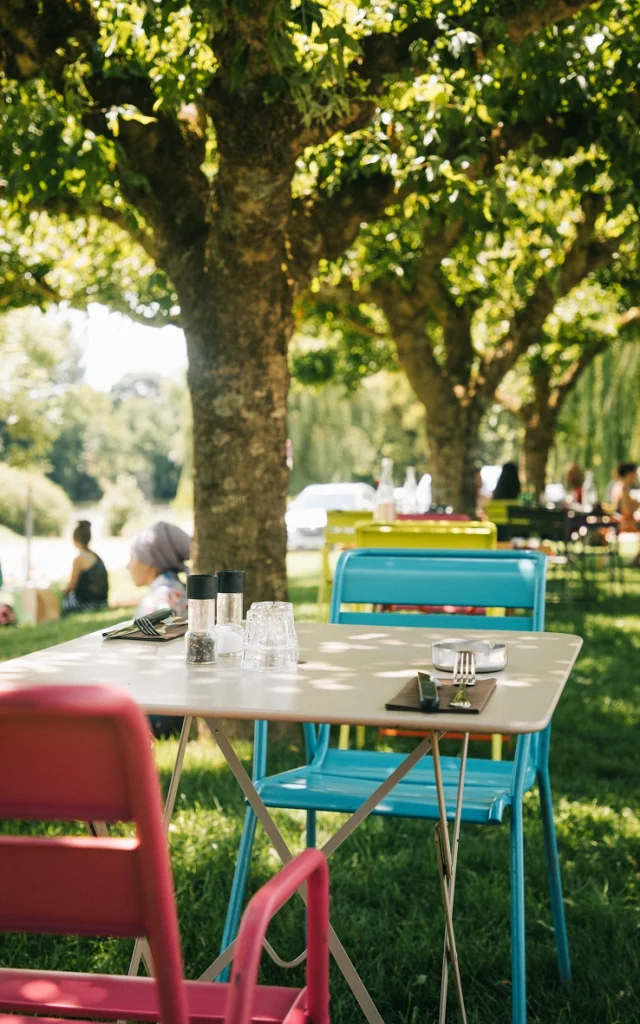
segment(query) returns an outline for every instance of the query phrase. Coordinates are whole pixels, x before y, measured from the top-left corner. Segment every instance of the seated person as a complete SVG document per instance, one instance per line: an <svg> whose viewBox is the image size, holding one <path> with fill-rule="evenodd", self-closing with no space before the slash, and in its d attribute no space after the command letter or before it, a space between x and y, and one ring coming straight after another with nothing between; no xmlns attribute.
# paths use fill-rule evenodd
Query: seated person
<svg viewBox="0 0 640 1024"><path fill-rule="evenodd" d="M191 539L179 526L159 522L137 534L131 541L129 571L135 585L148 588L137 607L136 616L140 617L166 607L170 608L177 617L186 619L187 609L186 588L179 575L188 573L185 563L190 554Z"/></svg>
<svg viewBox="0 0 640 1024"><path fill-rule="evenodd" d="M579 466L575 463L570 465L567 471L567 483L568 487L567 502L570 505L577 504L582 506L583 496L583 487L585 478L585 474Z"/></svg>
<svg viewBox="0 0 640 1024"><path fill-rule="evenodd" d="M148 587L136 610L136 618L164 608L170 608L176 617L187 618L187 602L186 589L179 575L188 573L185 563L190 554L191 539L182 529L172 524L159 522L137 534L131 541L129 571L135 585ZM152 715L150 721L153 734L158 738L167 737L180 732L184 719L174 716Z"/></svg>
<svg viewBox="0 0 640 1024"><path fill-rule="evenodd" d="M618 468L618 476L619 486L617 494L617 508L620 518L620 532L637 532L638 524L636 520L636 514L640 507L640 503L632 496L631 491L638 487L637 465L632 462L622 462Z"/></svg>
<svg viewBox="0 0 640 1024"><path fill-rule="evenodd" d="M515 503L519 497L521 490L518 468L517 464L512 462L506 462L502 469L491 499L495 500ZM510 535L508 524L500 524L497 529L497 539L502 542L507 541Z"/></svg>
<svg viewBox="0 0 640 1024"><path fill-rule="evenodd" d="M98 610L107 606L109 585L108 574L102 559L90 549L91 537L91 525L89 521L83 520L78 522L73 534L73 541L79 552L72 565L71 577L62 601L62 615Z"/></svg>

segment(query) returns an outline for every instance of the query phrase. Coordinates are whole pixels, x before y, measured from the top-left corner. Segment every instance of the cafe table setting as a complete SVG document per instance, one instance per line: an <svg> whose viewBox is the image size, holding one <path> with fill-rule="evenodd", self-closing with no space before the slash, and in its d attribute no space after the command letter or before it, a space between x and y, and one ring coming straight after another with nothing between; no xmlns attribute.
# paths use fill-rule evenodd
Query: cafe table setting
<svg viewBox="0 0 640 1024"><path fill-rule="evenodd" d="M194 651L206 651L206 645L194 644L193 634L218 629L205 603L219 600L216 586L200 577L190 584L189 598L202 606L191 612L187 630L178 622L179 636L159 644L151 633L145 642L130 643L125 636L92 634L0 665L0 686L112 683L125 688L146 713L184 719L165 809L165 828L170 824L193 717L205 720L246 799L284 863L293 855L266 805L259 779L247 774L221 724L225 720L300 723L317 745L322 724L425 729L424 737L410 754L398 758L397 763L322 848L328 856L379 806L426 754L431 750L438 811L436 842L445 926L443 973L444 993L440 1019L446 1014L446 981L451 970L461 1019L466 1020L453 917L453 902L469 733L504 733L528 737L546 730L580 648L581 638L565 634L522 631L510 624L508 629L485 631L439 627L294 622L291 605L268 603L249 609L247 627L243 632L241 602L225 598L227 632L221 657L195 657ZM369 1023L378 1024L383 1020L335 931L331 928L330 948ZM447 731L461 732L466 736L455 785L444 779L438 742ZM234 953L232 940L202 977L212 979L224 973ZM131 965L134 971L147 951L139 943ZM435 709L422 711L420 681L425 687L424 705ZM224 581L237 594L240 579ZM164 637L171 621L158 619ZM454 707L456 692L465 698ZM96 832L106 827L94 822Z"/></svg>

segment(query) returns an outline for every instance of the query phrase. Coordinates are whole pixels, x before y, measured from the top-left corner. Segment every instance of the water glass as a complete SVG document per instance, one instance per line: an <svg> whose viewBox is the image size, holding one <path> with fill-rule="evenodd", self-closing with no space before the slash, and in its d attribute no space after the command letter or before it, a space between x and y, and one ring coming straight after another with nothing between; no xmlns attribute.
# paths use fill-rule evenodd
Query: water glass
<svg viewBox="0 0 640 1024"><path fill-rule="evenodd" d="M298 646L292 604L285 602L259 602L252 605L247 614L244 644L243 667L260 671L290 671L295 669L298 661Z"/></svg>

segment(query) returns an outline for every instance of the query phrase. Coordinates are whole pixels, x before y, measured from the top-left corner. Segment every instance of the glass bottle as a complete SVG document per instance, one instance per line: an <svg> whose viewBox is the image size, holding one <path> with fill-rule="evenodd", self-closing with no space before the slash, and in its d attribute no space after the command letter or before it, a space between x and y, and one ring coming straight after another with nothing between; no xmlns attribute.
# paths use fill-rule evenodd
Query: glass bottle
<svg viewBox="0 0 640 1024"><path fill-rule="evenodd" d="M418 512L418 487L416 479L415 469L412 465L406 468L406 475L403 490L401 509L404 514L412 514Z"/></svg>
<svg viewBox="0 0 640 1024"><path fill-rule="evenodd" d="M381 473L376 493L374 515L374 519L378 521L394 521L396 515L393 478L393 460L389 458L383 458L381 462Z"/></svg>
<svg viewBox="0 0 640 1024"><path fill-rule="evenodd" d="M188 630L185 637L187 663L213 663L216 659L216 643L215 620L217 585L216 577L212 574L190 574L187 579L188 617Z"/></svg>
<svg viewBox="0 0 640 1024"><path fill-rule="evenodd" d="M582 504L586 512L592 511L597 504L598 497L594 482L594 475L592 470L586 470L582 490Z"/></svg>
<svg viewBox="0 0 640 1024"><path fill-rule="evenodd" d="M243 598L245 590L245 572L236 570L218 570L217 577L217 652L219 658L241 658L243 653Z"/></svg>

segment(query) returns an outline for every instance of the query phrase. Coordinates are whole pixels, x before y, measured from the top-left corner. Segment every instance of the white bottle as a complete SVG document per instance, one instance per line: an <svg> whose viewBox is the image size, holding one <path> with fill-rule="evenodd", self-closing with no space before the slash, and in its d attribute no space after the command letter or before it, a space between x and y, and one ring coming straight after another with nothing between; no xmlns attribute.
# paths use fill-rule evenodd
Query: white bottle
<svg viewBox="0 0 640 1024"><path fill-rule="evenodd" d="M395 506L393 476L393 460L389 458L383 458L381 462L381 473L376 494L374 519L378 521L391 521L395 520L396 511Z"/></svg>
<svg viewBox="0 0 640 1024"><path fill-rule="evenodd" d="M413 514L418 512L418 490L414 466L407 467L401 504L401 509L404 514Z"/></svg>
<svg viewBox="0 0 640 1024"><path fill-rule="evenodd" d="M598 500L592 472L591 470L586 470L582 492L582 504L586 512L592 511Z"/></svg>

